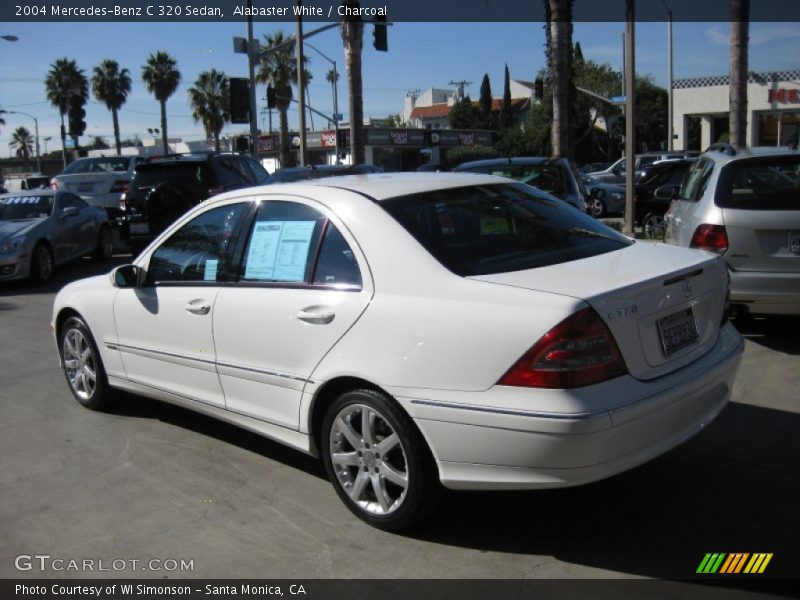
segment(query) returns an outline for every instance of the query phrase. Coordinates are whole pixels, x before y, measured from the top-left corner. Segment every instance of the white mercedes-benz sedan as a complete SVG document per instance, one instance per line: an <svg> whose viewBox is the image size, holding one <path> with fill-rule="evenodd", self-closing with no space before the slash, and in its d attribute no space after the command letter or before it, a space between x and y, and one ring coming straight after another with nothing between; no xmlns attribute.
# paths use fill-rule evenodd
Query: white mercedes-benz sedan
<svg viewBox="0 0 800 600"><path fill-rule="evenodd" d="M664 453L699 432L719 414L727 402L743 350L743 340L727 321L728 273L721 257L701 251L630 240L537 189L491 175L419 173L341 177L237 190L207 200L178 219L128 266L68 285L57 295L51 324L68 384L77 401L92 410L105 406L116 388L180 405L236 424L321 458L338 495L356 515L376 527L395 530L412 524L434 509L443 487L454 489L530 489L578 485L618 474Z"/></svg>

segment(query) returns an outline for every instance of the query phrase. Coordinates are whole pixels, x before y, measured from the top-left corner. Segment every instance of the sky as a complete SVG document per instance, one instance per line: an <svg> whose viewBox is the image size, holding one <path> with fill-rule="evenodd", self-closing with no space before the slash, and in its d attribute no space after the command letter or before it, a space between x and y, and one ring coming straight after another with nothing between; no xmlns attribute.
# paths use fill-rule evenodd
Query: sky
<svg viewBox="0 0 800 600"><path fill-rule="evenodd" d="M246 35L245 23L0 23L0 35L17 35L18 42L0 41L0 109L26 112L38 119L43 149L59 149L59 112L46 101L43 81L50 65L59 58L75 59L90 78L93 67L105 59L114 59L132 72L133 89L119 116L122 137L150 137L146 129L160 127L159 105L141 81L141 68L150 54L163 49L176 58L184 80L167 104L169 136L191 141L205 138L201 124L193 122L186 92L200 73L213 67L231 76L247 76L246 56L233 53L233 37ZM364 116L381 117L402 112L404 98L411 89L450 88L449 81L472 81L465 91L477 99L483 74L488 72L494 95L501 96L504 64L508 64L512 79L532 80L544 63L545 32L542 23L398 23L389 28L389 53L377 52L372 46L372 28L365 26L363 60ZM674 23L674 78L727 74L729 24L721 23ZM750 66L751 71L774 71L800 69L800 23L750 23ZM580 42L585 58L621 69L623 23L575 23L573 41ZM636 24L636 74L652 74L657 84L667 87L667 24L658 22ZM332 90L325 77L332 64L307 47L313 79L309 88L312 107L324 113L332 113ZM313 37L308 41L334 61L341 74L339 85L339 108L347 120L347 96L343 46L337 29ZM83 142L96 135L113 144L112 114L92 96L87 107L87 130ZM0 156L9 156L11 131L22 124L33 133L33 120L24 115L5 114L6 125L0 131ZM255 35L260 38L279 29L293 34L293 24L255 22ZM222 134L244 133L248 126L228 125ZM259 111L264 107L265 86L258 85ZM290 125L297 123L296 109L289 112ZM326 125L316 116L313 124L319 129ZM259 115L259 126L267 127L267 121ZM277 129L277 113L273 113L273 127ZM307 31L317 26L307 24Z"/></svg>

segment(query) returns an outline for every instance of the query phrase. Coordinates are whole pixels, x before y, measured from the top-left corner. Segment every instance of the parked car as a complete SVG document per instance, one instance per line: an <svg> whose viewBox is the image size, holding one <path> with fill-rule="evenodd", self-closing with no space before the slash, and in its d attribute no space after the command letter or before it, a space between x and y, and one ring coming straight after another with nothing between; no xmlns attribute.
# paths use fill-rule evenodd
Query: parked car
<svg viewBox="0 0 800 600"><path fill-rule="evenodd" d="M96 259L109 259L113 252L111 230L105 211L88 205L75 194L43 189L4 194L0 196L0 282L30 277L36 282L44 282L51 278L54 268L68 261L92 253Z"/></svg>
<svg viewBox="0 0 800 600"><path fill-rule="evenodd" d="M560 199L583 212L587 212L591 200L580 175L572 162L563 158L525 157L490 159L466 162L457 166L453 171L496 175L510 178L535 187Z"/></svg>
<svg viewBox="0 0 800 600"><path fill-rule="evenodd" d="M654 191L663 186L680 186L684 178L696 159L692 158L656 162L644 169L643 174L637 182L635 187L634 206L634 224L641 226L643 235L647 239L653 239L662 240L664 236L664 223L663 218L670 205L671 195L657 197Z"/></svg>
<svg viewBox="0 0 800 600"><path fill-rule="evenodd" d="M578 169L580 173L584 174L588 174L592 172L601 171L606 169L612 164L609 162L594 162L583 165Z"/></svg>
<svg viewBox="0 0 800 600"><path fill-rule="evenodd" d="M636 155L634 163L635 169L635 180L638 180L645 168L656 162L668 160L675 160L695 157L701 153L693 151L666 151L664 152L657 152L645 153ZM626 171L627 159L624 157L618 160L606 169L589 173L590 176L597 180L612 183L624 184L626 180Z"/></svg>
<svg viewBox="0 0 800 600"><path fill-rule="evenodd" d="M440 162L428 162L419 166L415 171L422 172L437 172L448 171L447 164Z"/></svg>
<svg viewBox="0 0 800 600"><path fill-rule="evenodd" d="M110 156L102 157L79 158L71 163L59 174L50 180L51 189L70 191L78 195L91 205L104 208L112 220L119 215L119 205L122 194L127 192L137 166L144 163L146 158L138 156Z"/></svg>
<svg viewBox="0 0 800 600"><path fill-rule="evenodd" d="M362 164L360 165L318 165L291 167L280 169L274 172L264 183L266 184L283 183L334 176L380 173L384 171L379 166Z"/></svg>
<svg viewBox="0 0 800 600"><path fill-rule="evenodd" d="M50 180L49 177L41 173L30 173L28 174L20 174L12 175L6 178L3 184L4 193L19 192L47 188Z"/></svg>
<svg viewBox="0 0 800 600"><path fill-rule="evenodd" d="M631 240L536 188L493 176L461 173L407 173L341 177L235 191L220 195L186 213L130 264L103 275L68 284L56 296L51 324L70 391L83 406L99 410L120 389L178 404L251 430L321 458L336 493L355 515L378 528L395 529L410 526L436 507L442 486L454 489L531 489L578 485L615 475L660 455L700 432L726 405L743 349L742 339L725 317L727 270L720 256Z"/></svg>
<svg viewBox="0 0 800 600"><path fill-rule="evenodd" d="M749 313L774 314L800 314L800 154L795 150L760 148L738 151L726 144L715 144L697 160L680 188L666 186L657 190L656 195L675 196L666 215L666 242L673 245L703 249L723 256L726 260L731 281L730 287L731 301L738 310Z"/></svg>
<svg viewBox="0 0 800 600"><path fill-rule="evenodd" d="M624 185L612 184L597 180L590 176L586 175L582 175L583 183L589 194L590 198L590 212L596 218L612 216L624 215L626 206L625 199L626 198Z"/></svg>
<svg viewBox="0 0 800 600"><path fill-rule="evenodd" d="M241 154L208 152L210 153L172 155L151 158L145 163L138 166L129 189L120 200L120 207L123 217L119 222L121 237L136 254L178 217L187 210L209 197L226 191L264 183L270 174L252 157Z"/></svg>

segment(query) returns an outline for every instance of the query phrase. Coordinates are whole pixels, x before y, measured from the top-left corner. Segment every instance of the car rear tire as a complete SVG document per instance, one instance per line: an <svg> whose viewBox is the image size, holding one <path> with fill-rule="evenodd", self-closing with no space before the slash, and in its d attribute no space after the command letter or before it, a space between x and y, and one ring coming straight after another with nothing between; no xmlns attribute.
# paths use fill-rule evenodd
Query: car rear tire
<svg viewBox="0 0 800 600"><path fill-rule="evenodd" d="M380 392L369 389L360 389L345 393L335 400L328 409L323 420L321 451L327 474L341 500L359 518L371 525L384 530L397 530L410 527L425 518L437 507L443 491L433 459L423 439L410 418L391 398Z"/></svg>
<svg viewBox="0 0 800 600"><path fill-rule="evenodd" d="M663 215L652 213L648 213L644 218L642 222L642 234L645 239L654 240L663 240L665 235L665 225Z"/></svg>
<svg viewBox="0 0 800 600"><path fill-rule="evenodd" d="M53 275L54 265L54 261L52 252L47 244L43 242L39 242L35 246L31 255L30 277L36 283L43 283L49 281Z"/></svg>
<svg viewBox="0 0 800 600"><path fill-rule="evenodd" d="M59 337L59 350L61 354L62 364L69 388L76 400L83 406L92 410L99 410L105 407L110 403L112 396L100 355L93 337L87 325L80 317L74 316L66 321L61 329Z"/></svg>
<svg viewBox="0 0 800 600"><path fill-rule="evenodd" d="M100 261L105 261L111 259L113 255L113 238L111 230L108 226L102 226L99 233L96 247L93 254L93 259Z"/></svg>

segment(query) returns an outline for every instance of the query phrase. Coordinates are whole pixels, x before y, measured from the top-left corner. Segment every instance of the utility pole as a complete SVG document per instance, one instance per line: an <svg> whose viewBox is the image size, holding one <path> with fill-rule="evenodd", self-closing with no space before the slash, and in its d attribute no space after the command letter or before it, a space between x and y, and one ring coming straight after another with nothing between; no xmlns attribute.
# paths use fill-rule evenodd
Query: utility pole
<svg viewBox="0 0 800 600"><path fill-rule="evenodd" d="M258 41L253 39L253 19L252 15L248 14L247 21L247 47L250 93L250 109L249 113L250 121L250 154L257 158L258 156L257 111L256 96L255 61L259 52L259 46ZM248 0L247 5L249 10L248 13L252 13L252 0Z"/></svg>
<svg viewBox="0 0 800 600"><path fill-rule="evenodd" d="M673 39L673 19L672 12L662 0L667 11L668 17L668 124L667 131L668 143L667 147L671 152L674 148L673 133L673 47L672 43Z"/></svg>
<svg viewBox="0 0 800 600"><path fill-rule="evenodd" d="M453 85L457 86L457 90L458 100L461 101L464 99L464 87L472 84L472 82L463 80L459 81L455 81L451 80L448 85Z"/></svg>
<svg viewBox="0 0 800 600"><path fill-rule="evenodd" d="M305 114L306 110L305 93L305 79L303 49L303 34L302 15L298 13L296 24L296 49L297 71L297 81L299 94L299 137L300 141L299 150L299 161L301 166L305 166L306 162L306 135ZM302 8L302 0L296 0L297 8Z"/></svg>
<svg viewBox="0 0 800 600"><path fill-rule="evenodd" d="M626 70L625 74L626 96L626 138L625 142L626 150L625 173L626 205L624 233L632 236L634 232L633 225L633 201L635 190L635 134L635 6L635 0L626 0L625 6L626 10Z"/></svg>

